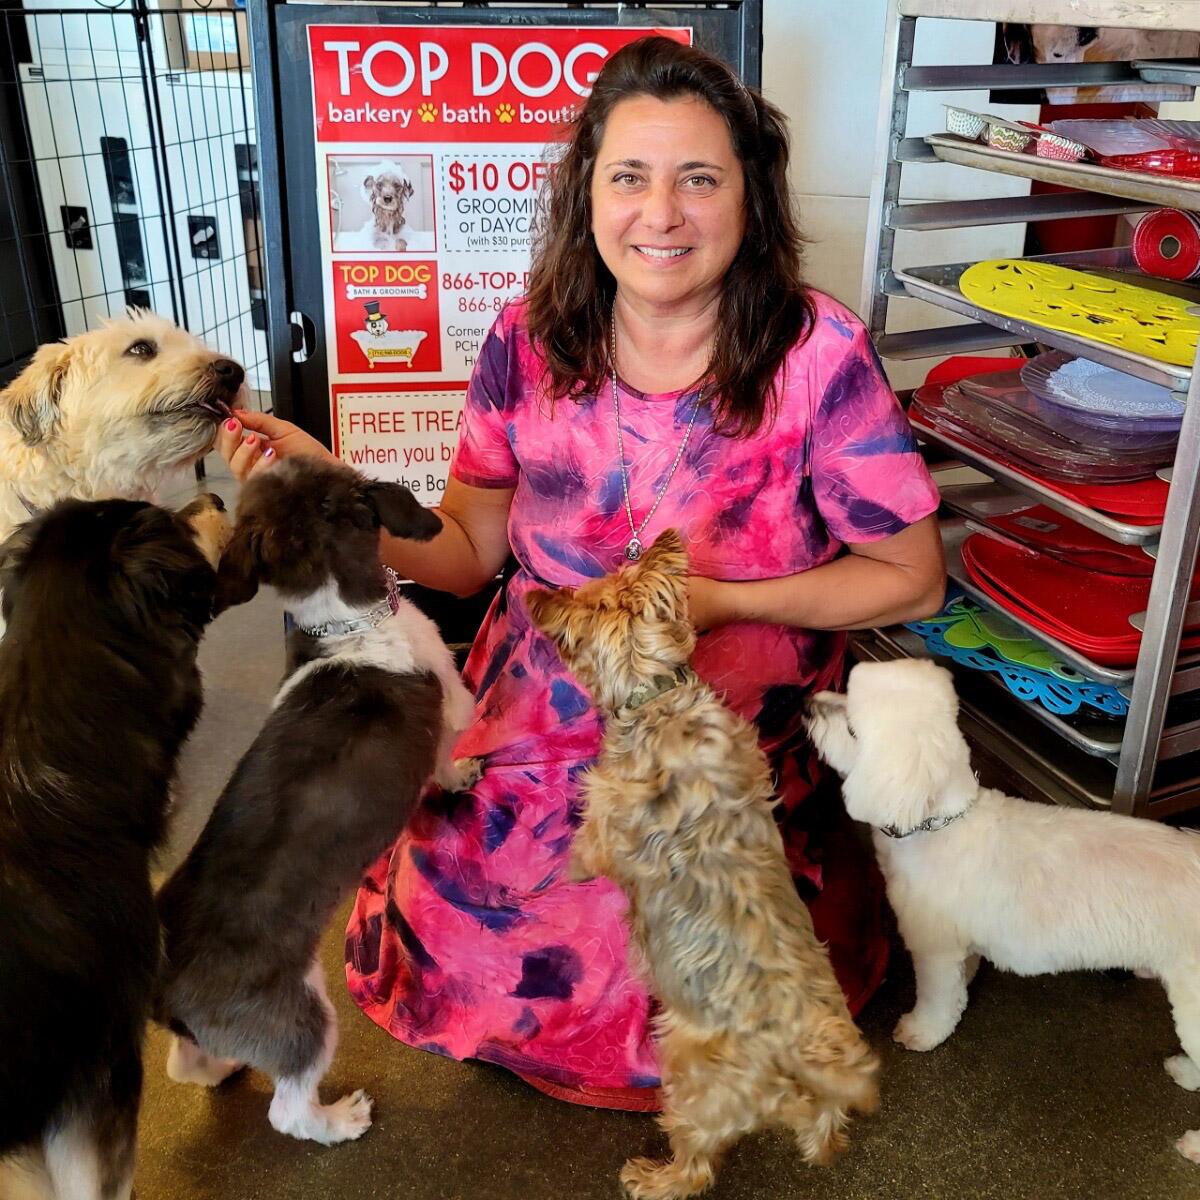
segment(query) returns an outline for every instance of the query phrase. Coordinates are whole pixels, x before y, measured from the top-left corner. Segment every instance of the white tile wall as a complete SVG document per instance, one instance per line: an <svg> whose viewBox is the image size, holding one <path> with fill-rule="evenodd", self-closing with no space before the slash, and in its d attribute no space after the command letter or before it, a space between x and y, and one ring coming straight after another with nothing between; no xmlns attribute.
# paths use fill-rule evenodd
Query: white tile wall
<svg viewBox="0 0 1200 1200"><path fill-rule="evenodd" d="M792 179L809 243L806 274L809 282L855 308L859 307L870 194L875 162L875 136L884 72L883 49L886 0L841 0L837 4L804 0L765 0L763 85L766 95L790 117L793 155ZM997 226L977 229L900 234L896 248L896 265L966 261L1021 253L1024 226ZM904 167L903 198L911 201L1023 194L1029 190L1026 181L942 164ZM920 22L914 56L916 62L991 62L995 27L989 22ZM917 94L910 99L908 134L916 136L944 128L943 104L949 102L1021 120L1037 117L1033 106L992 105L984 93ZM899 330L953 323L953 315L917 302L892 303L890 329ZM904 387L920 381L933 362L888 363L894 385Z"/></svg>

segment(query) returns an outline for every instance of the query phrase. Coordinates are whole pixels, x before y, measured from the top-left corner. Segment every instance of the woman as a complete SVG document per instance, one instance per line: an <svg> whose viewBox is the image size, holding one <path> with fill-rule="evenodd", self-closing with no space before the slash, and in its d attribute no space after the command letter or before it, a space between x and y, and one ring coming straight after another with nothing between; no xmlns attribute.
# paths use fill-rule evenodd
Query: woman
<svg viewBox="0 0 1200 1200"><path fill-rule="evenodd" d="M601 722L547 640L531 628L522 598L532 586L575 585L616 568L669 525L684 531L690 552L692 616L702 633L693 666L756 725L778 775L788 855L853 1006L859 1007L880 980L886 956L874 869L845 834L835 796L811 797L819 771L799 721L805 694L840 683L846 629L912 620L937 610L945 586L934 489L864 330L848 309L800 284L798 235L787 185L788 140L782 115L706 53L651 37L617 52L602 70L557 169L526 300L509 305L490 332L469 388L462 434L440 510L446 528L424 548L385 541L384 553L395 569L425 585L467 595L483 587L514 554L517 565L480 629L464 674L478 698L477 719L457 753L485 757L486 772L471 793L432 796L393 850L368 873L348 930L348 975L354 999L393 1036L418 1047L500 1063L553 1095L613 1107L654 1108L657 1067L648 1028L649 997L627 966L622 894L604 879L574 886L563 880L566 851L579 820L577 779L598 751ZM285 422L245 413L247 432L227 428L220 443L239 477L292 453L326 451Z"/></svg>

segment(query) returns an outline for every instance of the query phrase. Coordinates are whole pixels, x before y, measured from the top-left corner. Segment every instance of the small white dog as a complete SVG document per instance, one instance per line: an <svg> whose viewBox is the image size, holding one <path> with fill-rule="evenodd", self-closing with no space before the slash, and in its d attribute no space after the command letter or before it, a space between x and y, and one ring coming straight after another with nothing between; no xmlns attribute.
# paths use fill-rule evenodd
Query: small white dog
<svg viewBox="0 0 1200 1200"><path fill-rule="evenodd" d="M1025 975L1085 969L1127 968L1158 977L1166 987L1183 1052L1165 1060L1166 1071L1182 1088L1200 1091L1200 842L1195 835L1152 822L1107 813L1035 804L980 787L971 769L968 747L956 724L958 702L949 672L926 660L857 664L850 673L846 695L820 692L810 701L809 730L820 756L844 777L843 794L849 815L874 827L874 843L903 939L914 960L916 1006L897 1023L894 1038L911 1050L930 1051L953 1033L967 1004L967 986L981 955L1002 969ZM1176 1144L1183 1156L1200 1163L1200 1130L1186 1133Z"/></svg>
<svg viewBox="0 0 1200 1200"><path fill-rule="evenodd" d="M119 498L152 500L167 476L192 464L212 447L219 422L226 416L245 379L242 367L167 320L142 310L131 310L127 316L106 322L102 327L59 342L41 346L28 366L0 395L0 540L35 513L67 497L89 500Z"/></svg>

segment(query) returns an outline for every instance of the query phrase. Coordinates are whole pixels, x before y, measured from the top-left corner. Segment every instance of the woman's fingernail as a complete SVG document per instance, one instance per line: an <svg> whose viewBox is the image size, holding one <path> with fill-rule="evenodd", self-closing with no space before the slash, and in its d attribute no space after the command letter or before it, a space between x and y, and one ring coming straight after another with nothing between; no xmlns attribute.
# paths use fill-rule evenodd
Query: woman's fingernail
<svg viewBox="0 0 1200 1200"><path fill-rule="evenodd" d="M235 419L232 418L226 421L225 426L226 430L233 432L239 428L239 422Z"/></svg>
<svg viewBox="0 0 1200 1200"><path fill-rule="evenodd" d="M268 458L274 456L275 452L272 447L268 447L264 452L263 457Z"/></svg>
<svg viewBox="0 0 1200 1200"><path fill-rule="evenodd" d="M256 434L251 433L246 436L245 441L247 445L253 445L256 441Z"/></svg>

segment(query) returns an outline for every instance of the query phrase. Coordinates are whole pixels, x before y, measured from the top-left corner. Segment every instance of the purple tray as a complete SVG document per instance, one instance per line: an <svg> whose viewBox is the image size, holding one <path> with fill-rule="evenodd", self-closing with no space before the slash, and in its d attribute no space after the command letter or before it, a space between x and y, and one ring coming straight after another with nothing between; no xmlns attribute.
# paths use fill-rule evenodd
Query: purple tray
<svg viewBox="0 0 1200 1200"><path fill-rule="evenodd" d="M1021 381L1041 403L1087 425L1111 431L1154 433L1178 433L1182 420L1182 413L1166 415L1153 415L1145 413L1122 415L1092 409L1076 403L1050 390L1048 378L1062 366L1074 360L1074 356L1055 350L1039 355L1025 364L1021 371Z"/></svg>
<svg viewBox="0 0 1200 1200"><path fill-rule="evenodd" d="M1104 447L1117 454L1147 452L1159 449L1173 451L1178 437L1178 425L1164 430L1157 429L1143 421L1131 422L1094 413L1091 419L1071 408L1034 395L1022 382L1019 370L983 374L962 379L960 385L965 395L972 399L1033 423L1042 430L1094 448Z"/></svg>

